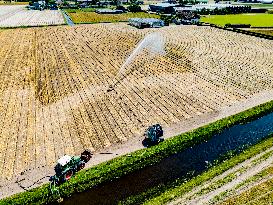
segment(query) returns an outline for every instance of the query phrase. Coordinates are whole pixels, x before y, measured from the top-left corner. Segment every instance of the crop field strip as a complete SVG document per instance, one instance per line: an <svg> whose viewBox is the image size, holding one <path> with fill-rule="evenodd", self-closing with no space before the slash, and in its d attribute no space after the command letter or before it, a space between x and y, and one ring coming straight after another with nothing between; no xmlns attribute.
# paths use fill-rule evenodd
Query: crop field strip
<svg viewBox="0 0 273 205"><path fill-rule="evenodd" d="M10 179L28 168L38 168L42 166L53 166L56 160L64 154L78 155L85 147L95 151L125 141L136 135L141 135L146 127L154 123L160 123L167 127L190 118L216 111L237 101L245 100L254 94L273 88L272 79L273 58L272 51L272 42L265 40L216 29L190 26L182 27L172 27L157 30L164 37L166 55L152 54L145 48L126 69L125 73L117 75L122 65L138 43L145 35L154 31L153 29L138 30L125 25L99 24L101 25L86 25L71 27L40 28L9 30L0 31L1 54L0 65L0 107L1 111L0 154L0 169L3 177ZM117 83L113 91L107 92L108 86Z"/></svg>
<svg viewBox="0 0 273 205"><path fill-rule="evenodd" d="M116 22L122 22L128 21L129 18L159 18L160 16L156 14L152 14L144 12L135 12L137 13L131 12L119 14L106 14L108 15L103 14L99 14L95 12L94 13L95 9L91 9L94 11L90 11L90 7L85 9L80 9L82 10L74 9L67 9L66 11L69 15L75 24L76 23L80 23L78 24L85 23L97 23Z"/></svg>
<svg viewBox="0 0 273 205"><path fill-rule="evenodd" d="M61 12L57 10L46 10L42 11L34 10L28 10L23 6L1 6L0 4L0 27L12 27L29 26L33 26L52 25L56 25L65 24L63 17Z"/></svg>
<svg viewBox="0 0 273 205"><path fill-rule="evenodd" d="M257 169L260 163L263 162L270 157L272 157L272 147L262 153L252 158L247 160L241 164L235 167L207 182L200 186L195 187L191 192L185 194L178 199L171 202L172 205L177 204L203 204L199 200L205 197L210 193L220 188L239 177L244 173L252 169ZM273 167L271 166L266 167L261 171L255 175L251 176L250 174L248 180L241 180L241 183L236 185L231 189L218 195L208 202L211 204L247 204L249 197L241 197L250 193L250 189L251 189L257 186L260 186L268 181L272 180ZM263 192L266 193L266 190Z"/></svg>
<svg viewBox="0 0 273 205"><path fill-rule="evenodd" d="M271 169L269 173L268 172L269 177L263 177L267 180L261 180L257 185L250 187L245 191L239 194L237 194L220 203L216 203L220 205L233 204L249 204L247 205L254 204L271 204L273 200L273 196L272 183L273 182L272 175L272 166Z"/></svg>

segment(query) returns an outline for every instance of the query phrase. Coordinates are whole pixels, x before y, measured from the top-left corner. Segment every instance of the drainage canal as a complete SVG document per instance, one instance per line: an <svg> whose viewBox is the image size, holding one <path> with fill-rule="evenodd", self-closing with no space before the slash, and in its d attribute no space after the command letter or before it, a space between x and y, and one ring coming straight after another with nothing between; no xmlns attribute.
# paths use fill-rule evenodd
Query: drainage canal
<svg viewBox="0 0 273 205"><path fill-rule="evenodd" d="M63 15L66 21L69 26L74 26L75 24L74 23L66 12L62 10Z"/></svg>
<svg viewBox="0 0 273 205"><path fill-rule="evenodd" d="M81 204L115 204L120 200L124 199L132 195L138 194L150 188L176 180L176 179L186 177L188 173L192 173L194 175L198 175L207 169L209 164L223 155L232 150L239 152L243 150L246 146L252 145L263 139L271 133L273 133L273 112L257 120L241 125L236 125L223 131L223 132L214 136L209 140L179 153L164 159L159 163L135 172L116 180L102 184L85 192L72 195L72 197L65 199L62 204L64 205Z"/></svg>

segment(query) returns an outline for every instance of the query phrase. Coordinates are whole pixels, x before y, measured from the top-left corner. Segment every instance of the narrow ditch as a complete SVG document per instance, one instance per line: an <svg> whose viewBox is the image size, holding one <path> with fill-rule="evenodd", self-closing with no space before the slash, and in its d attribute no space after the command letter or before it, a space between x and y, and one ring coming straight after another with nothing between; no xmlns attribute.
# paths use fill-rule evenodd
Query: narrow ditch
<svg viewBox="0 0 273 205"><path fill-rule="evenodd" d="M189 172L191 177L198 175L208 169L209 165L230 151L240 152L247 147L255 144L266 137L271 133L273 133L273 112L249 123L236 125L223 131L219 134L215 135L209 140L177 154L167 157L157 164L137 171L116 180L102 184L85 192L72 195L71 197L66 199L61 203L62 205L83 204L87 205L96 204L115 204L119 201L127 198L132 195L136 195L158 185L168 183L174 181L179 178L189 177Z"/></svg>

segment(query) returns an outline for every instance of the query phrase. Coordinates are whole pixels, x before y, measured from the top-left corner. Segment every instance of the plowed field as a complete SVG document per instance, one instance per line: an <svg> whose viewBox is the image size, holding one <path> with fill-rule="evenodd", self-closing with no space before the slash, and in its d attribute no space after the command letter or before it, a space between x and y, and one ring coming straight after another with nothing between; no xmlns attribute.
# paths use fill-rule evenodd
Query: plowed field
<svg viewBox="0 0 273 205"><path fill-rule="evenodd" d="M141 135L147 126L156 123L161 123L165 128L182 121L212 112L216 112L221 108L239 101L245 100L257 93L268 90L273 88L273 58L272 41L212 28L191 26L138 30L123 24L99 24L70 27L32 28L26 29L4 30L0 31L0 163L1 176L9 179L27 169L45 166L53 166L58 158L65 154L77 155L85 148L96 150L122 142L137 135ZM138 43L143 39L145 35L156 31L165 39L165 55L154 54L145 49L127 66L123 77L117 75L121 67ZM112 92L107 92L108 87L119 80Z"/></svg>

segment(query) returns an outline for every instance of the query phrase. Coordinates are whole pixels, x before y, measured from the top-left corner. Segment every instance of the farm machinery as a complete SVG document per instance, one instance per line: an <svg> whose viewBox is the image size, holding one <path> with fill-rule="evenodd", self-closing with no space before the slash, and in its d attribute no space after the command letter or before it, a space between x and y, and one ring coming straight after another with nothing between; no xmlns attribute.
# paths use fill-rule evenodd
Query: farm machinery
<svg viewBox="0 0 273 205"><path fill-rule="evenodd" d="M57 192L58 192L57 186L67 181L77 172L84 168L86 163L91 159L92 155L90 151L89 150L85 150L85 151L81 153L81 156L72 156L66 155L62 157L57 161L57 165L54 167L55 173L55 175L50 177L49 181L51 182L50 185L50 189L52 193Z"/></svg>
<svg viewBox="0 0 273 205"><path fill-rule="evenodd" d="M151 126L145 131L144 135L145 137L145 138L142 143L145 147L147 147L155 145L165 140L162 138L163 134L163 130L161 126L162 125L156 124Z"/></svg>

